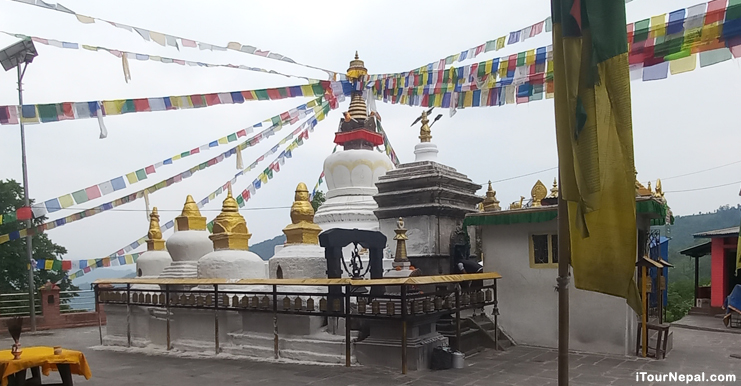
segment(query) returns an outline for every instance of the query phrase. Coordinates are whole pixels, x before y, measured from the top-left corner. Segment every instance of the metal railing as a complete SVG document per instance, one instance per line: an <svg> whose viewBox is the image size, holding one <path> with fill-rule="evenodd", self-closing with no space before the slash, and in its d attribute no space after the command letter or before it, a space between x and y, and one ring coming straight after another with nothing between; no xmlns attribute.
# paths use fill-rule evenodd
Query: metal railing
<svg viewBox="0 0 741 386"><path fill-rule="evenodd" d="M18 293L0 294L0 317L27 316L30 314L29 310L30 306L29 293ZM37 291L34 295L35 301L34 305L35 315L41 315L40 295Z"/></svg>
<svg viewBox="0 0 741 386"><path fill-rule="evenodd" d="M95 310L96 303L95 298L95 290L77 290L75 291L60 291L60 312L63 313L89 312Z"/></svg>
<svg viewBox="0 0 741 386"><path fill-rule="evenodd" d="M356 319L383 320L398 322L401 326L401 349L402 374L407 372L407 324L417 320L455 314L457 345L461 340L461 311L493 306L496 326L498 313L496 279L502 277L496 273L431 276L398 279L380 279L364 280L342 279L263 279L231 281L223 280L185 279L166 279L154 280L140 279L102 280L94 283L97 303L127 305L127 345L131 347L131 307L136 306L160 307L166 309L166 349L171 350L170 326L171 308L214 310L214 353L220 353L219 330L219 311L231 311L265 313L273 313L274 357L279 358L278 316L286 314L345 318L345 348L346 366L351 366L351 320ZM304 292L296 289L301 286L323 289L313 292ZM136 288L136 284L150 284L149 288ZM125 288L115 288L110 284L125 285ZM99 322L99 332L102 345L102 329Z"/></svg>

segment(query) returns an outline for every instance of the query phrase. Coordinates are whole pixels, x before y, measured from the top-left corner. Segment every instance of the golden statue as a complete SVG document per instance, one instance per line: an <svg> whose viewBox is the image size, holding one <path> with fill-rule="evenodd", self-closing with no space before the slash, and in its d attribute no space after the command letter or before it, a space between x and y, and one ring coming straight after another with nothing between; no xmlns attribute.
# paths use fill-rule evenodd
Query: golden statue
<svg viewBox="0 0 741 386"><path fill-rule="evenodd" d="M175 221L177 226L177 231L194 230L207 230L206 221L206 217L201 216L199 208L191 195L188 195L184 207L180 216L176 217Z"/></svg>
<svg viewBox="0 0 741 386"><path fill-rule="evenodd" d="M432 137L431 134L431 130L429 126L429 121L427 115L427 111L423 111L421 116L421 120L422 126L421 126L419 139L424 143L425 142L430 142Z"/></svg>
<svg viewBox="0 0 741 386"><path fill-rule="evenodd" d="M321 231L321 228L313 222L314 214L314 210L309 199L309 193L306 185L302 182L298 184L295 191L294 202L291 207L290 215L292 223L282 230L286 236L286 244L318 244L318 235Z"/></svg>
<svg viewBox="0 0 741 386"><path fill-rule="evenodd" d="M664 194L661 181L660 179L657 179L655 191L655 196L662 199L664 198Z"/></svg>
<svg viewBox="0 0 741 386"><path fill-rule="evenodd" d="M488 183L488 188L486 194L486 198L483 200L482 205L483 211L489 212L490 211L497 211L501 210L500 203L496 198L496 191L493 190L491 180Z"/></svg>
<svg viewBox="0 0 741 386"><path fill-rule="evenodd" d="M519 203L517 202L515 202L511 203L510 208L511 209L518 209L522 208L523 202L525 198L524 196L521 196Z"/></svg>
<svg viewBox="0 0 741 386"><path fill-rule="evenodd" d="M213 234L208 237L212 240L214 246L214 250L249 250L249 245L248 241L251 237L247 227L246 220L239 213L239 209L237 201L233 197L230 190L227 196L223 202L222 211L214 220L213 230Z"/></svg>
<svg viewBox="0 0 741 386"><path fill-rule="evenodd" d="M165 240L162 239L162 234L161 229L159 223L159 216L158 212L157 207L153 207L153 209L150 215L150 226L148 232L148 238L146 241L148 251L154 251L165 250Z"/></svg>
<svg viewBox="0 0 741 386"><path fill-rule="evenodd" d="M532 205L533 207L537 207L541 206L541 200L547 197L548 191L545 185L539 180L538 180L534 186L531 191Z"/></svg>

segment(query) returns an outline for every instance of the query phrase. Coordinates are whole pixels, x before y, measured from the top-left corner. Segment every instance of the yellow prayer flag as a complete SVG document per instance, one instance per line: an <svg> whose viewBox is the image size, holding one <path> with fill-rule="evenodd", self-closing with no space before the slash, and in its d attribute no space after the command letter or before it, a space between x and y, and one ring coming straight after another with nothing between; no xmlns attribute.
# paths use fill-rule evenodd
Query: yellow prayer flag
<svg viewBox="0 0 741 386"><path fill-rule="evenodd" d="M649 36L650 37L654 38L666 35L666 26L665 22L666 18L666 14L651 17L651 24Z"/></svg>
<svg viewBox="0 0 741 386"><path fill-rule="evenodd" d="M126 174L127 179L129 183L129 184L133 184L137 182L138 182L138 177L137 179L136 173L133 172L131 173Z"/></svg>
<svg viewBox="0 0 741 386"><path fill-rule="evenodd" d="M88 259L87 262L88 267L95 267L96 265L96 260L94 259Z"/></svg>
<svg viewBox="0 0 741 386"><path fill-rule="evenodd" d="M325 115L323 110L322 110L315 114L317 120L320 121L324 119Z"/></svg>
<svg viewBox="0 0 741 386"><path fill-rule="evenodd" d="M701 33L701 37L700 39L702 43L710 43L716 41L721 35L722 29L722 25L717 22L711 24L703 26Z"/></svg>
<svg viewBox="0 0 741 386"><path fill-rule="evenodd" d="M505 103L507 104L511 104L515 103L515 86L511 85L507 85L505 88Z"/></svg>
<svg viewBox="0 0 741 386"><path fill-rule="evenodd" d="M496 44L496 50L499 50L505 47L506 36L501 36L503 37L498 38Z"/></svg>
<svg viewBox="0 0 741 386"><path fill-rule="evenodd" d="M675 60L670 61L670 71L672 75L678 74L686 72L695 70L697 62L696 54L691 54L690 56L683 58Z"/></svg>
<svg viewBox="0 0 741 386"><path fill-rule="evenodd" d="M0 224L2 224L3 215L1 213L0 216Z"/></svg>
<svg viewBox="0 0 741 386"><path fill-rule="evenodd" d="M179 154L174 156L171 158L174 162L174 160L178 160L182 158L182 156L183 155Z"/></svg>
<svg viewBox="0 0 741 386"><path fill-rule="evenodd" d="M485 73L487 74L491 74L492 72L493 60L489 60L485 62Z"/></svg>
<svg viewBox="0 0 741 386"><path fill-rule="evenodd" d="M19 234L21 238L26 237L27 235L27 230L25 229L23 229L19 231Z"/></svg>
<svg viewBox="0 0 741 386"><path fill-rule="evenodd" d="M9 241L9 235L7 234L5 235L0 235L0 244L1 244L5 243Z"/></svg>
<svg viewBox="0 0 741 386"><path fill-rule="evenodd" d="M123 105L127 102L124 100L114 100L112 101L104 101L102 102L106 115L116 115L121 114Z"/></svg>
<svg viewBox="0 0 741 386"><path fill-rule="evenodd" d="M464 102L463 107L472 107L473 97L473 92L469 91L468 91L464 93Z"/></svg>
<svg viewBox="0 0 741 386"><path fill-rule="evenodd" d="M215 199L216 195L215 192L213 193L211 193L208 197L210 201Z"/></svg>
<svg viewBox="0 0 741 386"><path fill-rule="evenodd" d="M314 94L313 87L310 85L303 85L302 84L301 89L303 96L314 96Z"/></svg>
<svg viewBox="0 0 741 386"><path fill-rule="evenodd" d="M258 177L262 183L267 183L268 181L268 180L267 176L263 173L261 173Z"/></svg>
<svg viewBox="0 0 741 386"><path fill-rule="evenodd" d="M133 264L134 262L133 256L129 254L130 255L125 255L125 260L126 264Z"/></svg>
<svg viewBox="0 0 741 386"><path fill-rule="evenodd" d="M240 43L236 42L229 42L227 46L227 49L231 49L233 50L240 51L242 46Z"/></svg>
<svg viewBox="0 0 741 386"><path fill-rule="evenodd" d="M506 78L507 76L508 61L500 61L499 68L499 78L502 79Z"/></svg>
<svg viewBox="0 0 741 386"><path fill-rule="evenodd" d="M528 50L526 53L526 63L527 65L531 65L535 63L535 50Z"/></svg>
<svg viewBox="0 0 741 386"><path fill-rule="evenodd" d="M57 198L59 199L60 206L63 208L66 208L74 205L74 201L72 196L69 194Z"/></svg>
<svg viewBox="0 0 741 386"><path fill-rule="evenodd" d="M161 33L150 31L150 38L155 42L161 45L161 46L165 46L166 44L166 40L165 36Z"/></svg>
<svg viewBox="0 0 741 386"><path fill-rule="evenodd" d="M94 46L84 45L83 43L82 48L84 49L92 51L98 51L98 47Z"/></svg>
<svg viewBox="0 0 741 386"><path fill-rule="evenodd" d="M227 137L223 137L219 139L218 138L218 143L221 144L228 144L228 139Z"/></svg>
<svg viewBox="0 0 741 386"><path fill-rule="evenodd" d="M313 107L317 105L317 101L316 100L312 100L306 104L308 108L309 107ZM303 85L302 87L304 87Z"/></svg>
<svg viewBox="0 0 741 386"><path fill-rule="evenodd" d="M45 259L44 268L46 270L52 270L53 266L53 264L54 260L48 259L46 261Z"/></svg>
<svg viewBox="0 0 741 386"><path fill-rule="evenodd" d="M443 95L439 93L436 93L436 97L434 103L434 107L442 107ZM405 95L402 96L405 97Z"/></svg>
<svg viewBox="0 0 741 386"><path fill-rule="evenodd" d="M76 14L77 19L82 23L89 24L93 23L96 21L92 18L87 16Z"/></svg>

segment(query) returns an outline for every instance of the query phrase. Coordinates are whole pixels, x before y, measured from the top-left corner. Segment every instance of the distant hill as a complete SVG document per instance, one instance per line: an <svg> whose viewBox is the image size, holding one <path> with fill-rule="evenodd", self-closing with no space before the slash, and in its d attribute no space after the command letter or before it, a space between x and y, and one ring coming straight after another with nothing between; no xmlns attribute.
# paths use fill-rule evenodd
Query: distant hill
<svg viewBox="0 0 741 386"><path fill-rule="evenodd" d="M126 266L99 268L92 271L79 278L73 279L73 284L83 290L87 290L91 288L91 285L95 280L102 279L134 278L136 275L134 265L128 265Z"/></svg>
<svg viewBox="0 0 741 386"><path fill-rule="evenodd" d="M250 251L260 256L263 260L267 260L273 256L275 246L284 244L286 240L284 233L271 239L263 241L249 247Z"/></svg>

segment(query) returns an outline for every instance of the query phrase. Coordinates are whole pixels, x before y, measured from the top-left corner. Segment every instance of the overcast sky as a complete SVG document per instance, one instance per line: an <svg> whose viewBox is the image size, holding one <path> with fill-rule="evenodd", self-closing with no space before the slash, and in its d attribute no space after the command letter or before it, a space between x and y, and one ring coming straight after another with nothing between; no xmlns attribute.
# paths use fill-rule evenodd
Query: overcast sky
<svg viewBox="0 0 741 386"><path fill-rule="evenodd" d="M78 13L223 46L233 40L286 55L298 62L344 72L357 49L370 73L404 72L544 20L550 12L548 0L493 1L257 1L111 1L66 0L62 4ZM34 125L26 127L30 196L40 202L135 171L254 124L309 100L295 98L278 101L253 102L188 110L143 113L106 117L109 138L100 140L97 120L87 119ZM737 118L741 69L737 59L654 82L632 82L635 157L639 180L644 183L741 160L741 132ZM36 44L39 54L26 73L24 99L27 104L151 97L244 90L301 84L303 80L225 68L203 68L130 60L132 81L125 84L120 60L105 52L67 50ZM433 141L439 145L440 162L456 168L477 183L508 178L557 166L552 99L525 104L460 110L452 119L447 115L433 127ZM0 0L0 28L8 32L202 62L241 64L323 79L323 72L232 51L215 52L163 47L105 23L81 24L74 16L4 0ZM290 222L289 211L296 185L302 181L313 187L333 146L333 133L348 101L337 111L332 112L274 178L255 195L241 212L248 221L252 244L276 236ZM114 210L49 231L50 238L69 249L68 259L83 259L105 257L145 234L148 226L142 199ZM233 157L185 181L150 195L151 204L160 208L163 223L178 215L188 193L198 201L233 177L237 170ZM402 162L411 162L419 130L408 127L422 109L377 103L387 133ZM724 204L737 205L739 185L666 195L675 215L710 211ZM95 206L173 176L228 149L225 145L159 169L146 181L93 201L57 212L52 219ZM0 125L0 178L22 180L19 126ZM741 179L741 162L731 166L663 182L665 192L725 184ZM636 0L626 5L629 23L696 4L699 0ZM528 194L538 178L550 187L557 171L551 171L495 184L498 198L504 205ZM550 34L545 34L474 60L480 61L550 44ZM15 71L0 73L0 105L17 104ZM242 154L247 166L294 128L290 127ZM234 190L241 193L272 159L237 181ZM209 220L218 214L223 195L202 210ZM1 35L0 48L14 43L17 39Z"/></svg>

